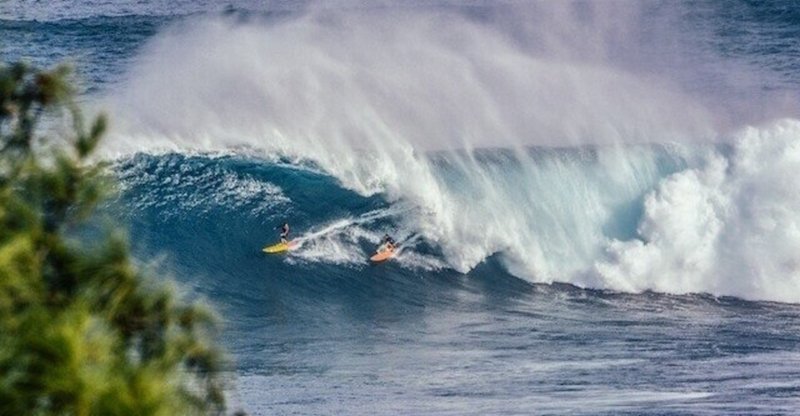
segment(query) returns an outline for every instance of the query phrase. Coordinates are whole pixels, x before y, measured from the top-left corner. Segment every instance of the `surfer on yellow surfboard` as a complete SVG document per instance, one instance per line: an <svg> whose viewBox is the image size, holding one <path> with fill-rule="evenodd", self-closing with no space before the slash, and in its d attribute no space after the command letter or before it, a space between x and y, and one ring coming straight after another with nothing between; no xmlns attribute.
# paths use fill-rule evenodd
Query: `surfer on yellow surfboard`
<svg viewBox="0 0 800 416"><path fill-rule="evenodd" d="M264 248L263 251L267 253L277 253L289 250L293 248L296 245L294 241L289 241L289 232L290 230L288 222L286 222L281 226L275 228L281 230L279 235L280 241L279 243L269 246Z"/></svg>

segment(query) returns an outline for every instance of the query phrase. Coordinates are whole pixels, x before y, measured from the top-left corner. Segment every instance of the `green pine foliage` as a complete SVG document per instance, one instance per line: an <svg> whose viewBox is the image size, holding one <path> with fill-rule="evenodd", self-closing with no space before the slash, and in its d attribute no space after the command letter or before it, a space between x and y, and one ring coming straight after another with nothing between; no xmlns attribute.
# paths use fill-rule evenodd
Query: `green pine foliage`
<svg viewBox="0 0 800 416"><path fill-rule="evenodd" d="M209 339L213 332L212 315L196 305L182 303L167 289L154 283L133 265L125 239L111 232L91 233L91 238L76 237L96 219L96 207L110 188L110 175L104 173L104 165L89 161L106 128L106 118L99 116L86 127L73 97L66 66L43 72L20 64L0 65L0 415L166 415L219 414L225 411L220 377L220 354ZM37 126L44 115L51 119L72 121L71 135L64 145L48 146L49 141L37 135Z"/></svg>

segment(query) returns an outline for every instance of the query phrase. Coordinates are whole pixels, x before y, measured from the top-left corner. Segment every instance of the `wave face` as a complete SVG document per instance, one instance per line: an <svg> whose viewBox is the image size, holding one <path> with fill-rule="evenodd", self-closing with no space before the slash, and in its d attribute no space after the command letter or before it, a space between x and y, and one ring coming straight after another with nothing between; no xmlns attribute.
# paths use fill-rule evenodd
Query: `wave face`
<svg viewBox="0 0 800 416"><path fill-rule="evenodd" d="M220 259L238 257L275 239L274 227L288 220L304 245L286 258L288 262L361 270L368 268L368 255L381 236L388 231L404 244L396 262L411 274L449 269L467 274L490 257L503 272L534 282L565 282L584 287L637 292L649 290L671 293L704 293L793 302L798 301L800 237L797 231L800 188L790 178L799 161L800 122L783 121L768 129L749 129L731 146L668 147L648 145L619 148L588 147L568 149L486 150L470 152L438 152L415 158L405 171L392 172L394 191L364 194L343 185L342 180L313 165L241 156L138 155L117 165L131 206L148 213L143 222L161 224L160 218L206 218L214 224L196 226L200 234L187 239L187 244L222 244ZM425 173L415 181L414 169Z"/></svg>

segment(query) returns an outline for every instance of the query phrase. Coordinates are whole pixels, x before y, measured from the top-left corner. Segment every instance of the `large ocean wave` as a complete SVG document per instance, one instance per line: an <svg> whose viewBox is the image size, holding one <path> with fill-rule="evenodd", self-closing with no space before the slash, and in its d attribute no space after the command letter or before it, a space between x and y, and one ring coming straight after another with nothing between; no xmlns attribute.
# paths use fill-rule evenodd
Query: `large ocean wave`
<svg viewBox="0 0 800 416"><path fill-rule="evenodd" d="M556 149L531 148L524 152L496 149L471 152L435 152L414 161L428 174L418 182L398 170L395 183L382 181L384 192L365 193L346 187L346 180L306 164L249 157L168 154L127 158L117 166L137 213L153 207L160 218L207 217L218 225L186 240L195 241L231 240L231 233L247 237L231 250L255 250L274 239L274 227L285 220L292 222L303 244L286 261L356 268L366 267L369 251L383 233L390 232L405 243L396 261L411 273L448 269L467 274L491 256L508 272L532 282L566 282L585 287L630 291L654 290L670 293L706 292L755 299L798 302L796 287L800 284L800 189L792 177L800 162L800 121L784 120L770 127L744 130L733 145L681 147L647 146Z"/></svg>
<svg viewBox="0 0 800 416"><path fill-rule="evenodd" d="M800 189L792 177L800 160L800 121L789 119L765 121L766 110L751 119L730 121L720 114L743 103L710 106L710 99L688 92L684 71L679 77L653 70L658 65L613 59L609 44L621 50L619 28L607 27L606 8L591 9L588 17L572 14L569 7L535 5L559 16L568 28L531 33L523 40L460 12L391 9L311 12L289 17L204 18L172 27L148 44L126 78L103 102L117 121L105 157L119 158L124 184L144 181L139 169L154 169L169 178L140 183L138 203L156 202L166 187L184 189L184 204L219 204L232 212L227 224L258 222L262 231L285 219L296 225L304 245L286 260L363 268L368 247L388 230L405 242L397 262L408 270L453 270L466 274L488 259L496 259L506 272L533 282L557 282L622 291L705 292L755 299L800 302ZM272 172L249 177L239 170L225 171L216 164L224 160L251 161L250 169ZM575 43L573 27L579 20L599 40ZM275 184L272 178L301 171L315 180ZM295 197L287 196L285 186L304 189ZM627 46L639 50L645 46L632 42ZM193 162L205 167L194 173Z"/></svg>

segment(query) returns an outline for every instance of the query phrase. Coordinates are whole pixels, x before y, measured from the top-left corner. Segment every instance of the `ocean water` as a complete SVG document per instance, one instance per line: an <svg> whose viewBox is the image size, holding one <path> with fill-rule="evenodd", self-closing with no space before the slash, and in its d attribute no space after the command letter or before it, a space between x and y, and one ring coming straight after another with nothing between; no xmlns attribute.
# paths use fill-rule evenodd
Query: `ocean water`
<svg viewBox="0 0 800 416"><path fill-rule="evenodd" d="M176 280L187 297L204 299L215 307L223 324L221 341L230 359L229 406L256 415L308 414L391 415L649 414L796 414L800 408L800 124L800 5L792 1L512 2L214 2L62 1L39 3L12 0L0 3L0 61L23 59L43 67L67 60L75 64L87 112L107 111L113 124L100 153L120 179L119 193L105 206L127 225L135 255L142 264ZM265 255L260 248L275 242L282 222L288 221L300 248L282 255ZM368 259L384 232L401 242L399 253L389 262L371 265Z"/></svg>

